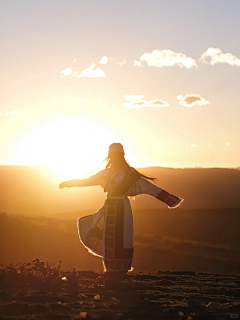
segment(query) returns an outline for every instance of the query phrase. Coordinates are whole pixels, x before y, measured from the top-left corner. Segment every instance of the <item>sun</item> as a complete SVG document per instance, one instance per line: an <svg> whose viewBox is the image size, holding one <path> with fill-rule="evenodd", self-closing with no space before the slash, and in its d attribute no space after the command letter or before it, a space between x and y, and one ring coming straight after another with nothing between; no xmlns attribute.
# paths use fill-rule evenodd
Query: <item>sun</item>
<svg viewBox="0 0 240 320"><path fill-rule="evenodd" d="M118 141L115 134L102 125L90 119L78 116L75 117L72 116L68 117L64 117L49 121L40 122L32 128L26 132L24 136L18 144L16 148L16 154L15 158L17 163L23 165L40 165L47 166L55 173L63 178L69 179L79 177L99 167L101 162L107 155L108 146L113 142Z"/></svg>

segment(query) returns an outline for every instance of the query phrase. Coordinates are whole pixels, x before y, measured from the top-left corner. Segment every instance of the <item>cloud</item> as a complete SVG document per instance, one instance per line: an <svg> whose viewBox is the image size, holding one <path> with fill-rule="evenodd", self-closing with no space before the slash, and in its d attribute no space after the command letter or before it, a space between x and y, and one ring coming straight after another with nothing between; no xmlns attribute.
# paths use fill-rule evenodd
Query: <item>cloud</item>
<svg viewBox="0 0 240 320"><path fill-rule="evenodd" d="M126 59L124 59L124 60L120 62L116 62L117 65L122 66L126 64Z"/></svg>
<svg viewBox="0 0 240 320"><path fill-rule="evenodd" d="M142 66L142 62L140 61L134 60L134 66L141 67Z"/></svg>
<svg viewBox="0 0 240 320"><path fill-rule="evenodd" d="M105 77L105 74L103 70L99 68L94 69L96 66L96 64L92 63L92 65L88 68L87 68L80 73L76 72L73 73L73 76L78 77L76 78L87 77L94 78Z"/></svg>
<svg viewBox="0 0 240 320"><path fill-rule="evenodd" d="M65 76L68 76L73 74L73 72L71 68L69 67L61 71L61 74Z"/></svg>
<svg viewBox="0 0 240 320"><path fill-rule="evenodd" d="M202 54L200 60L204 61L206 64L207 62L206 58L210 58L210 64L213 65L220 63L226 63L233 66L240 66L240 59L235 56L231 53L223 53L221 49L217 48L214 48L210 47L209 49Z"/></svg>
<svg viewBox="0 0 240 320"><path fill-rule="evenodd" d="M95 70L96 64L92 63L92 65L84 70L80 72L76 71L73 72L71 68L67 68L61 71L62 78L64 76L69 76L71 75L78 78L84 77L97 78L101 77L105 77L105 74L103 70L99 68L96 68Z"/></svg>
<svg viewBox="0 0 240 320"><path fill-rule="evenodd" d="M188 94L184 96L183 95L179 95L177 98L178 101L179 99L179 104L186 107L193 107L195 105L200 105L200 106L209 104L210 102L206 100L206 99L202 97L198 94Z"/></svg>
<svg viewBox="0 0 240 320"><path fill-rule="evenodd" d="M168 107L169 105L168 103L162 100L158 99L157 99L150 101L143 100L144 96L142 95L128 95L130 96L124 95L124 98L129 102L126 102L122 105L125 107L136 109L147 107Z"/></svg>
<svg viewBox="0 0 240 320"><path fill-rule="evenodd" d="M166 50L158 51L160 50L155 50L151 52L153 53L144 53L139 59L134 61L134 65L140 67L142 64L142 62L146 62L148 66L154 66L160 68L166 66L172 66L177 65L181 67L184 67L188 69L193 67L197 67L196 61L192 58L188 57L184 54L175 52L170 50Z"/></svg>
<svg viewBox="0 0 240 320"><path fill-rule="evenodd" d="M104 65L108 63L109 60L107 56L103 56L99 61L98 63L100 64L104 64Z"/></svg>

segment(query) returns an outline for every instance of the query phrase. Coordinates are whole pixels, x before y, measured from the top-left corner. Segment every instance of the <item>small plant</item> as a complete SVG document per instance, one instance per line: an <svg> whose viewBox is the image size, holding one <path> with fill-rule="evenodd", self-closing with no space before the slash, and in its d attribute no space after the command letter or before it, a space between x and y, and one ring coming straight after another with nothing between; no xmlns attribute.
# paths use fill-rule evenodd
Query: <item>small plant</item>
<svg viewBox="0 0 240 320"><path fill-rule="evenodd" d="M0 265L0 289L9 289L26 287L34 289L43 289L47 290L54 289L77 289L78 285L77 272L75 267L70 271L60 271L62 261L60 260L56 267L54 262L52 265L41 260L37 258L28 263L16 264L15 266L12 264L5 265Z"/></svg>

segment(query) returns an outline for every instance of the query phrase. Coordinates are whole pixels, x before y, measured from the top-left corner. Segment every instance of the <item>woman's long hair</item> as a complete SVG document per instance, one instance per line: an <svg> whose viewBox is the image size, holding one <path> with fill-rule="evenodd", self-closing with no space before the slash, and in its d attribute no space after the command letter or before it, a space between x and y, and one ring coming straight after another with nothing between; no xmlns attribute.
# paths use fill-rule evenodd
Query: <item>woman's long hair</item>
<svg viewBox="0 0 240 320"><path fill-rule="evenodd" d="M130 165L126 162L124 155L119 154L119 158L121 159L121 164L123 168L127 171L131 170L131 169ZM153 181L155 184L157 180L157 178L156 177L152 177L148 175L143 174L134 168L140 175L142 178ZM107 169L112 167L112 161L110 156L103 160L107 162L107 163L105 168Z"/></svg>

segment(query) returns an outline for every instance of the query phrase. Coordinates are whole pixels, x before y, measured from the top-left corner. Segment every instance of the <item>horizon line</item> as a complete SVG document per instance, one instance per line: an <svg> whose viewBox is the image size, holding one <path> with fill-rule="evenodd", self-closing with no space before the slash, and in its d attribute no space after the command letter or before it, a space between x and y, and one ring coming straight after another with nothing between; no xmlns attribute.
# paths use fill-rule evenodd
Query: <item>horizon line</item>
<svg viewBox="0 0 240 320"><path fill-rule="evenodd" d="M134 168L142 169L149 168L156 168L175 169L238 169L238 170L240 169L240 165L235 167L225 166L194 166L178 167L174 167L158 166L140 167L135 167L134 165ZM0 167L42 167L50 170L52 169L48 166L46 165L30 164L24 165L12 164L14 165L8 164L0 164ZM94 171L94 168L93 169Z"/></svg>

